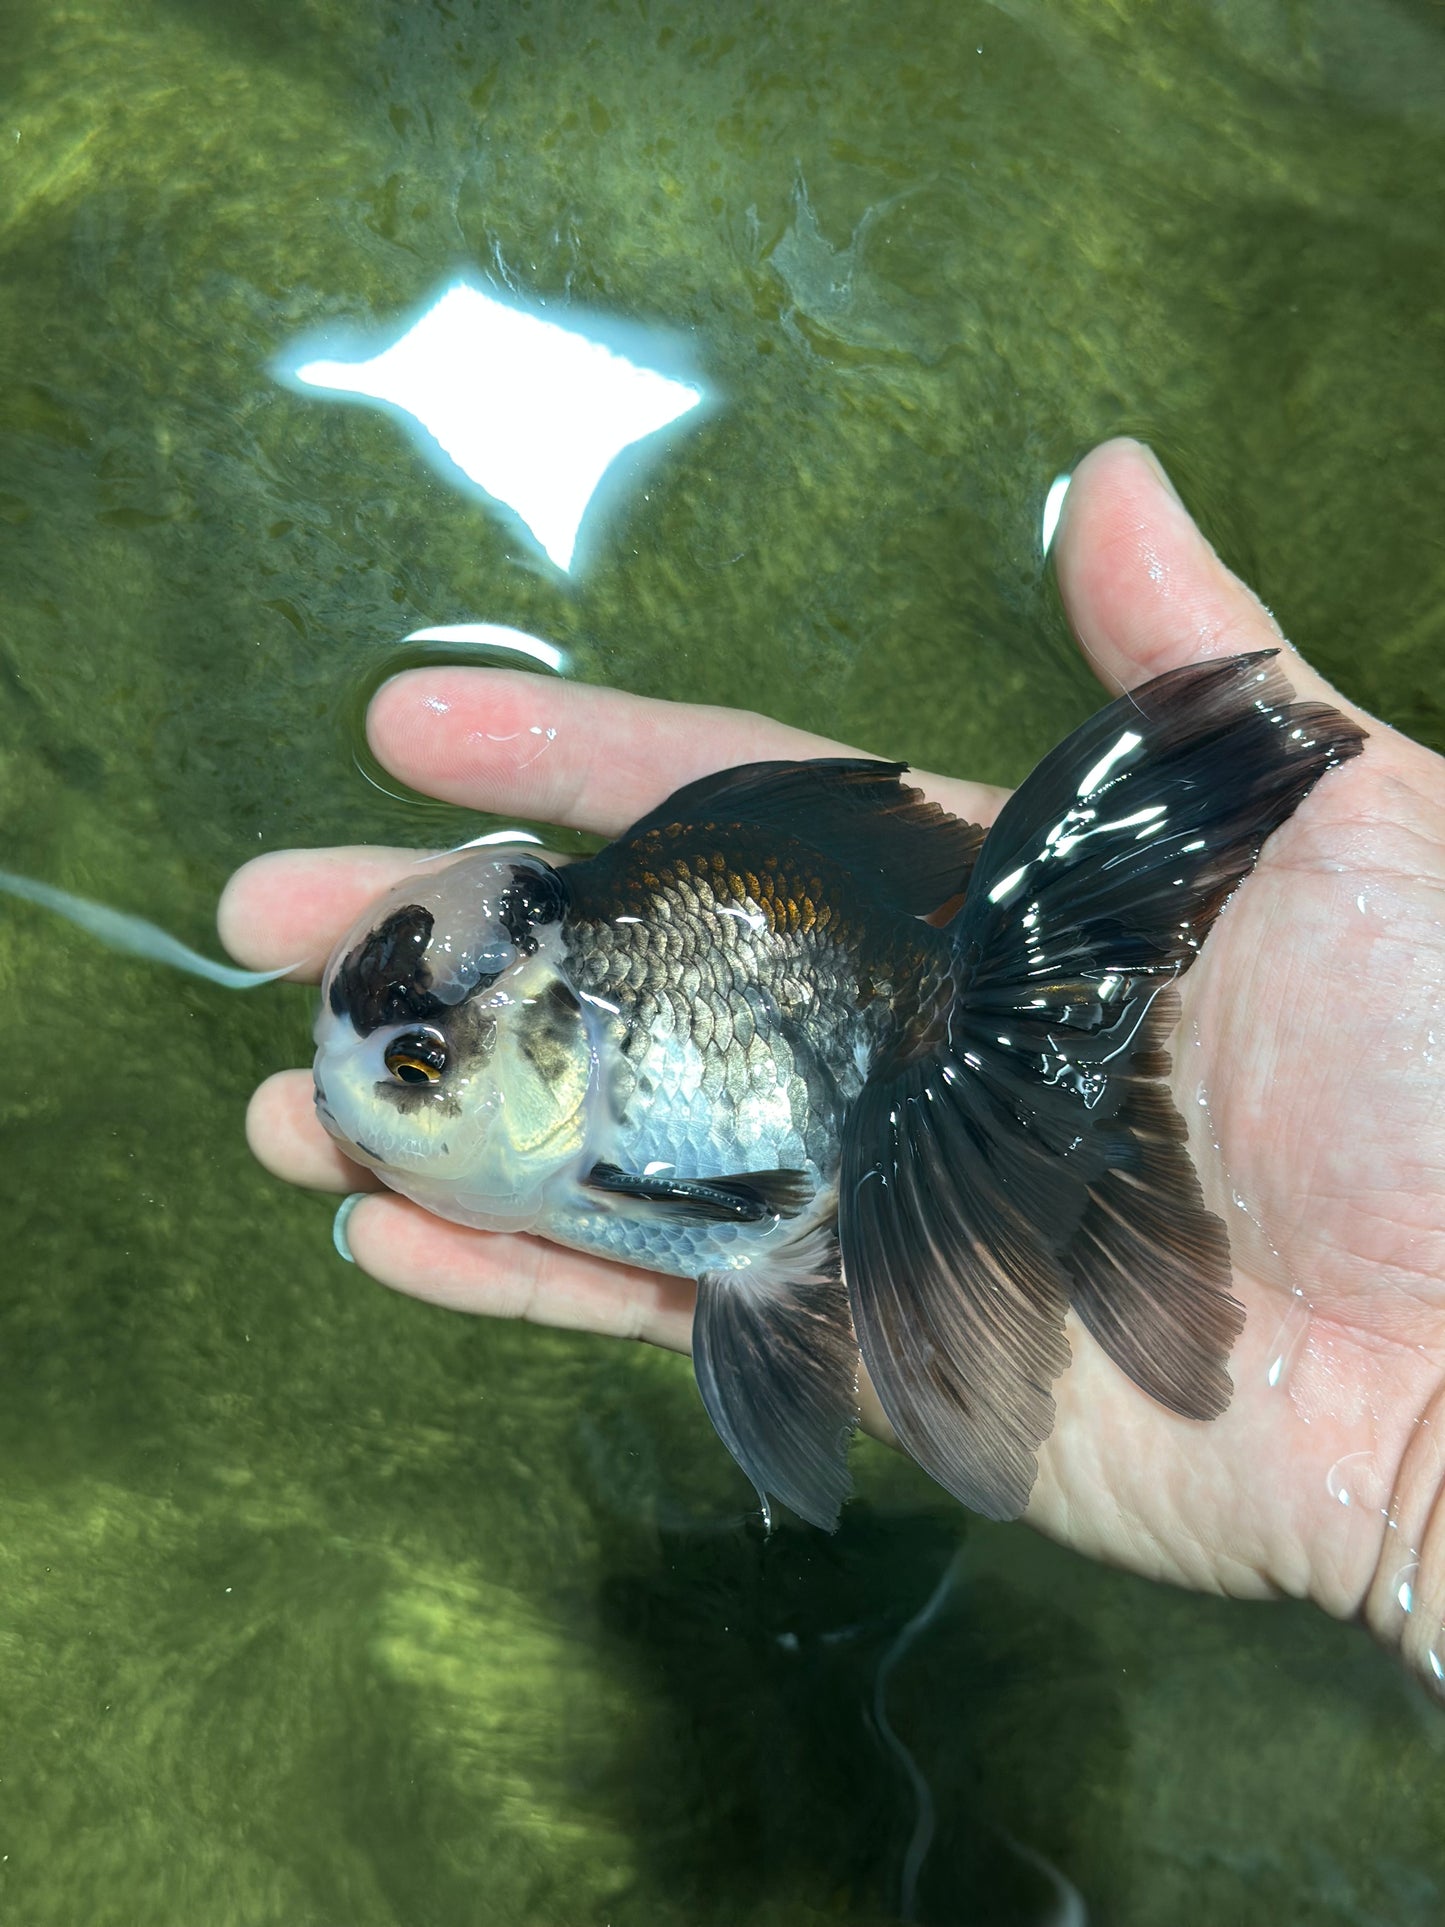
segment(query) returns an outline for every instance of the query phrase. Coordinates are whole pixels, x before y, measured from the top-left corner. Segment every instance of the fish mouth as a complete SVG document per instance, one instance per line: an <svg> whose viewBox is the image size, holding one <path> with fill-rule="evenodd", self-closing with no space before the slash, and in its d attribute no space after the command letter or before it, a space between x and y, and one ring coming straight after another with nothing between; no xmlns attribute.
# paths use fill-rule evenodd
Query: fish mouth
<svg viewBox="0 0 1445 1927"><path fill-rule="evenodd" d="M348 1150L353 1147L353 1142L341 1128L326 1099L323 1087L317 1080L313 1088L314 1108L317 1116L330 1136Z"/></svg>
<svg viewBox="0 0 1445 1927"><path fill-rule="evenodd" d="M385 1161L380 1153L349 1135L341 1128L325 1103L318 1098L315 1106L317 1114L333 1139L344 1152L354 1158L365 1158L381 1168Z"/></svg>

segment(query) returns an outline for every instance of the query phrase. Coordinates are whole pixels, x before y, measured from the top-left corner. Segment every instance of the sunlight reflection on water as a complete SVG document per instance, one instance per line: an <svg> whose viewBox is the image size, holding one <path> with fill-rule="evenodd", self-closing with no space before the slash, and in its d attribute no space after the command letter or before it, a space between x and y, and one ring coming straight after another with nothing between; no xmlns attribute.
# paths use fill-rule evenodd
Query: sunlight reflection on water
<svg viewBox="0 0 1445 1927"><path fill-rule="evenodd" d="M623 449L657 432L699 406L704 390L637 363L594 338L495 299L467 282L457 282L387 348L365 359L305 359L279 371L295 383L389 405L407 415L425 432L424 449L518 515L554 564L565 573L572 569L580 526L606 471Z"/></svg>

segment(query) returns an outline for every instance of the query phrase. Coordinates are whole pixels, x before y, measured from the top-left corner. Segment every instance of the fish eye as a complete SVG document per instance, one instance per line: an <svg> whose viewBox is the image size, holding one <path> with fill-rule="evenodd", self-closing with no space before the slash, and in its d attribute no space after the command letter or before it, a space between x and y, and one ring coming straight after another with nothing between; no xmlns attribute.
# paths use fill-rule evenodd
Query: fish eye
<svg viewBox="0 0 1445 1927"><path fill-rule="evenodd" d="M445 1041L437 1032L429 1030L413 1030L397 1036L386 1047L383 1060L387 1070L395 1081L409 1085L434 1084L440 1080L447 1066L447 1053Z"/></svg>

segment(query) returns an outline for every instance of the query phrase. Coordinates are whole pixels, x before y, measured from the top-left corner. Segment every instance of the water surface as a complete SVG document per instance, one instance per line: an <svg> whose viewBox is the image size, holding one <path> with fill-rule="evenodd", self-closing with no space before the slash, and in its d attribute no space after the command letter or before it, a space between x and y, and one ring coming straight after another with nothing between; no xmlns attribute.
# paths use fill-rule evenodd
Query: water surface
<svg viewBox="0 0 1445 1927"><path fill-rule="evenodd" d="M487 824L376 789L355 768L357 705L413 629L472 620L512 624L564 646L577 675L653 694L742 704L938 769L1011 782L1096 700L1041 567L1037 527L1049 479L1105 433L1147 433L1213 538L1321 667L1362 703L1445 748L1438 436L1445 405L1439 181L1445 177L1445 19L1429 0L961 0L437 4L21 0L0 25L0 805L5 863L207 941L216 890L242 857L291 842L471 835ZM1099 1571L1027 1535L966 1522L921 1475L866 1444L855 1455L862 1495L835 1541L788 1527L764 1543L679 1360L454 1317L374 1290L333 1256L326 1202L287 1193L248 1162L240 1118L255 1079L307 1054L308 999L295 989L236 996L109 956L29 905L0 907L7 1058L0 1117L0 1914L20 1922L677 1927L1048 1921L1076 1892L1096 1923L1435 1923L1445 1906L1445 1724L1359 1635L1299 1609L1225 1607ZM716 404L597 506L566 576L511 522L448 485L387 416L283 388L275 359L311 333L386 330L461 271L525 299L672 331L706 377ZM928 1786L933 1842L918 1868L919 1781Z"/></svg>

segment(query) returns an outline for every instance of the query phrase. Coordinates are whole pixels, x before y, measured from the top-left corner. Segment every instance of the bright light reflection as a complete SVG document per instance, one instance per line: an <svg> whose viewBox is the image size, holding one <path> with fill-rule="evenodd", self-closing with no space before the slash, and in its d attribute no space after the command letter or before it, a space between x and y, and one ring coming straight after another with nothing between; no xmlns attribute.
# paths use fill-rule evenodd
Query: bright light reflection
<svg viewBox="0 0 1445 1927"><path fill-rule="evenodd" d="M485 847L512 844L522 844L541 845L542 839L534 833L518 827L512 827L485 833L442 851L420 858L419 863L425 863L444 860L464 851Z"/></svg>
<svg viewBox="0 0 1445 1927"><path fill-rule="evenodd" d="M479 622L431 626L411 632L403 639L404 643L435 641L450 644L467 644L506 651L528 657L559 673L566 672L566 657L560 647L506 625Z"/></svg>
<svg viewBox="0 0 1445 1927"><path fill-rule="evenodd" d="M515 511L559 570L570 571L580 524L606 469L623 449L675 421L702 401L702 390L635 364L593 340L458 282L394 344L368 360L308 360L293 371L300 383L388 404L410 414L456 467L486 493Z"/></svg>
<svg viewBox="0 0 1445 1927"><path fill-rule="evenodd" d="M1118 761L1140 746L1142 738L1139 734L1126 730L1107 753L1081 780L1077 792L1080 798L1087 800L1104 781Z"/></svg>
<svg viewBox="0 0 1445 1927"><path fill-rule="evenodd" d="M990 902L998 903L1008 896L1018 885L1024 877L1029 866L1025 864L1011 872L999 881L988 893Z"/></svg>
<svg viewBox="0 0 1445 1927"><path fill-rule="evenodd" d="M1042 514L1041 529L1041 544L1043 556L1048 555L1065 499L1072 479L1070 473L1060 473L1052 482L1047 492Z"/></svg>

